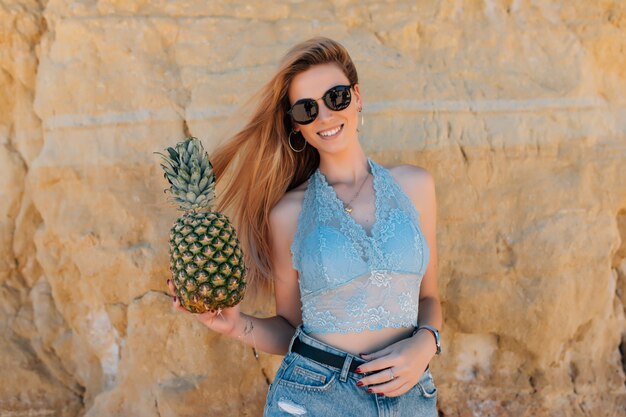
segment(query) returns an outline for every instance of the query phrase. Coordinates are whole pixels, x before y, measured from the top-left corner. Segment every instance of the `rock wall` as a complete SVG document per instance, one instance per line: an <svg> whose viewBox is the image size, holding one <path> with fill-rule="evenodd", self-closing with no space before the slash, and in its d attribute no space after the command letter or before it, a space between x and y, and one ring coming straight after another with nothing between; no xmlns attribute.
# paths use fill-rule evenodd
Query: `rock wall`
<svg viewBox="0 0 626 417"><path fill-rule="evenodd" d="M163 197L164 179L153 153L189 133L202 138L209 153L234 111L271 75L279 58L295 42L320 33L335 38L348 48L358 68L364 100L365 125L361 139L366 152L383 164L410 163L425 167L435 176L438 189L439 284L444 308L443 354L430 363L439 391L439 411L446 416L615 416L626 410L626 25L626 4L622 1L439 0L380 2L115 1L0 0L0 309L0 416L52 415L57 416L261 416L266 392L282 357L262 353L257 361L249 348L215 334L193 320L172 311L164 283L168 274L166 233L178 214ZM263 305L244 305L245 312L259 316L274 315L272 299Z"/></svg>

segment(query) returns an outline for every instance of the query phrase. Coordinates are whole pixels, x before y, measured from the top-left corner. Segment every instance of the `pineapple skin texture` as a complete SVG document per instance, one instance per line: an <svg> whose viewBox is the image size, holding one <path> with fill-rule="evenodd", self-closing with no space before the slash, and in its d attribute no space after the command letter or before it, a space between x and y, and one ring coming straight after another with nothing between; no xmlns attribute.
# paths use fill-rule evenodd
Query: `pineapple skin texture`
<svg viewBox="0 0 626 417"><path fill-rule="evenodd" d="M170 269L174 285L182 306L191 312L199 314L209 311L214 312L238 304L243 298L247 284L245 279L246 269L243 259L243 254L234 228L228 218L222 213L214 211L189 211L178 218L169 233L170 259Z"/></svg>

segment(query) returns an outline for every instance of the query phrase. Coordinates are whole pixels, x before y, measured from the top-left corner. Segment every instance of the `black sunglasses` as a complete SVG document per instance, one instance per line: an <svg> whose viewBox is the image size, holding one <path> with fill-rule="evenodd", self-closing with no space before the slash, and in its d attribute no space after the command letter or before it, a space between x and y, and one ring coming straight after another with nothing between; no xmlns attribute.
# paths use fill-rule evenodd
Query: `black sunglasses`
<svg viewBox="0 0 626 417"><path fill-rule="evenodd" d="M324 103L330 110L339 111L348 107L351 101L351 89L356 83L348 85L338 85L331 88L325 92L323 96L317 99L306 98L298 100L287 112L295 122L304 125L311 123L315 120L319 113L319 108L317 102L320 98L324 99Z"/></svg>

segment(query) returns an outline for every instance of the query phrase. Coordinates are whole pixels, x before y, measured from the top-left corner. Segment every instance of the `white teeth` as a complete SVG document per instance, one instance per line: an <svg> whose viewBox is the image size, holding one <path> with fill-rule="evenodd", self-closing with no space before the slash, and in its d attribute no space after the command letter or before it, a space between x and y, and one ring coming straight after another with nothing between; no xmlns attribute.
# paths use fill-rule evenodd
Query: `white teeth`
<svg viewBox="0 0 626 417"><path fill-rule="evenodd" d="M330 131L322 132L318 133L322 136L331 136L337 133L341 128L341 126L338 127Z"/></svg>

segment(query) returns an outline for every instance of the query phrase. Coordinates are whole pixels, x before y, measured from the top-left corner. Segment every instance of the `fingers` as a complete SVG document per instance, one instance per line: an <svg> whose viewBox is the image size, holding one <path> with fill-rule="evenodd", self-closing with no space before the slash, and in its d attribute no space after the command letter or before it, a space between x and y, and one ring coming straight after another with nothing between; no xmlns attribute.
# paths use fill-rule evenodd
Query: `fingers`
<svg viewBox="0 0 626 417"><path fill-rule="evenodd" d="M207 311L203 313L197 314L199 318L203 319L212 318L219 315L222 316L222 310L220 309L217 310L212 312L211 311Z"/></svg>
<svg viewBox="0 0 626 417"><path fill-rule="evenodd" d="M172 297L172 305L175 310L182 312L190 313L192 314L201 321L210 323L214 316L220 313L220 311L212 312L208 311L200 314L192 313L188 310L182 306L180 299L177 294L173 283L169 278L167 281L169 292Z"/></svg>
<svg viewBox="0 0 626 417"><path fill-rule="evenodd" d="M207 311L203 313L192 313L188 310L182 306L180 299L177 295L176 290L172 282L169 278L167 281L169 292L172 297L172 304L175 310L192 314L199 320L204 323L208 323L210 324L217 315L221 315L221 310L219 309L213 312Z"/></svg>
<svg viewBox="0 0 626 417"><path fill-rule="evenodd" d="M394 382L398 379L398 375L399 371L395 368L387 368L387 369L383 369L372 374L365 376L359 380L363 385L367 385L382 384L389 382ZM391 372L389 372L389 369L392 369L393 375L395 378L391 380ZM360 365L359 369L363 368L364 365ZM382 392L381 390L376 392Z"/></svg>
<svg viewBox="0 0 626 417"><path fill-rule="evenodd" d="M407 381L402 382L399 378L395 378L392 380L389 379L388 371L384 370L382 373L383 375L387 374L387 376L382 378L378 376L381 372L369 376L361 379L367 388L367 392L372 393L388 395L388 393L395 391L401 388ZM379 382L375 382L371 379L374 378L381 381ZM366 381L365 378L369 379L370 382Z"/></svg>
<svg viewBox="0 0 626 417"><path fill-rule="evenodd" d="M380 358L368 361L358 366L356 373L376 373L380 370L383 371L383 375L379 375L380 380L376 381L372 381L372 383L387 381L384 379L384 372L388 372L390 371L384 371L386 368L390 368L394 366L395 359L391 356L385 356ZM388 380L391 374L387 374L387 378ZM394 373L396 370L394 367ZM371 375L372 377L375 375Z"/></svg>
<svg viewBox="0 0 626 417"><path fill-rule="evenodd" d="M176 296L175 288L172 281L169 278L167 281L168 288L171 296Z"/></svg>
<svg viewBox="0 0 626 417"><path fill-rule="evenodd" d="M392 352L390 349L390 346L387 347L382 349L376 352L370 353L369 354L365 353L361 353L360 356L363 359L369 361L385 356Z"/></svg>
<svg viewBox="0 0 626 417"><path fill-rule="evenodd" d="M175 310L183 312L189 312L181 305L180 300L177 296L174 285L170 279L168 279L167 282L168 288L173 300L172 304Z"/></svg>
<svg viewBox="0 0 626 417"><path fill-rule="evenodd" d="M174 298L173 304L174 308L178 311L185 312L190 312L182 306L180 302L180 300L177 296L175 297Z"/></svg>

